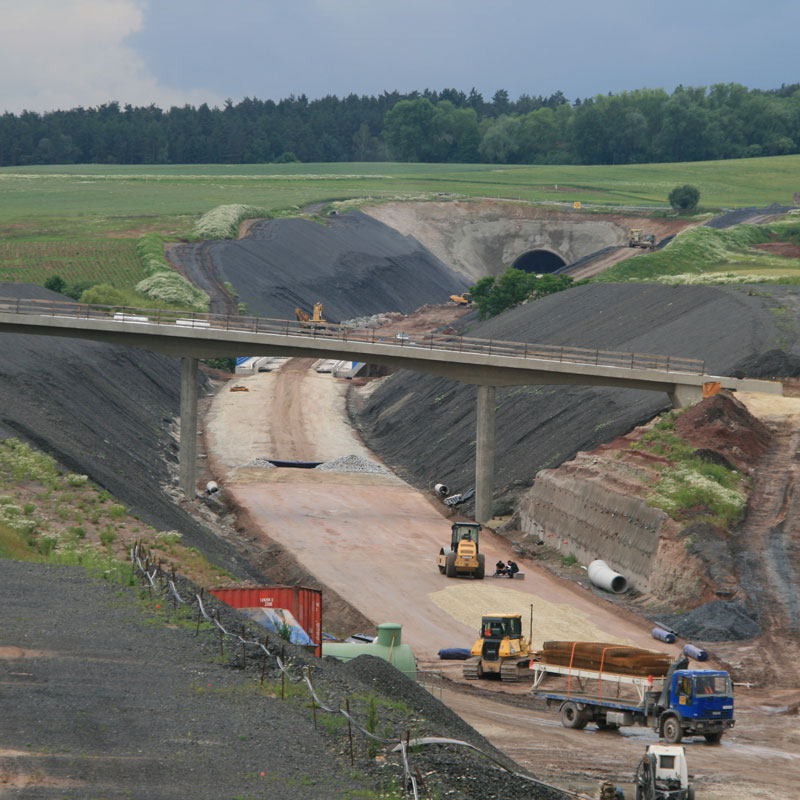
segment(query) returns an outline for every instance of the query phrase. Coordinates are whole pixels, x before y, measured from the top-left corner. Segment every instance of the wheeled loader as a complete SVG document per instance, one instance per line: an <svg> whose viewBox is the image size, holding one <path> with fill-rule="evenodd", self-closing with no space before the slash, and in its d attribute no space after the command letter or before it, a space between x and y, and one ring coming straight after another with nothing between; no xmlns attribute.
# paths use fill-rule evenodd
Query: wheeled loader
<svg viewBox="0 0 800 800"><path fill-rule="evenodd" d="M479 579L483 579L485 574L485 556L479 552L478 548L481 525L477 523L457 522L451 526L451 544L448 550L441 548L440 553L437 558L437 564L440 572L448 577L469 576Z"/></svg>
<svg viewBox="0 0 800 800"><path fill-rule="evenodd" d="M471 651L471 657L463 662L463 677L468 680L475 680L491 675L498 675L502 681L518 681L522 677L530 674L529 665L531 654L529 643L521 633L521 614L490 614L482 617L480 638L474 644Z"/></svg>

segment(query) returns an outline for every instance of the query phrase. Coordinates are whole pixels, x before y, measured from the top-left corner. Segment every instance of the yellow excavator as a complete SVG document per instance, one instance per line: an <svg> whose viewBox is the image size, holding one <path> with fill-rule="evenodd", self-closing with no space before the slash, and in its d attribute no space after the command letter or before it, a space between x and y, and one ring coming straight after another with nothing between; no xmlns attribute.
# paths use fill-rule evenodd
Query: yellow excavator
<svg viewBox="0 0 800 800"><path fill-rule="evenodd" d="M470 292L465 292L459 295L454 294L450 296L450 300L457 305L466 306L471 306L472 302L472 296Z"/></svg>
<svg viewBox="0 0 800 800"><path fill-rule="evenodd" d="M451 528L451 542L449 551L441 548L437 559L437 563L440 573L445 574L449 577L466 576L472 576L478 579L483 579L485 574L485 556L478 551L478 544L481 527L480 523L455 522Z"/></svg>
<svg viewBox="0 0 800 800"><path fill-rule="evenodd" d="M529 666L532 655L529 640L522 635L520 614L499 613L482 616L480 637L471 648L471 657L463 662L463 677L468 680L476 680L489 675L499 675L501 681L518 681L523 677L530 674Z"/></svg>
<svg viewBox="0 0 800 800"><path fill-rule="evenodd" d="M322 326L326 325L326 321L322 316L323 306L323 302L317 302L314 306L311 318L308 313L297 307L295 308L295 312L297 319L303 327L309 327Z"/></svg>

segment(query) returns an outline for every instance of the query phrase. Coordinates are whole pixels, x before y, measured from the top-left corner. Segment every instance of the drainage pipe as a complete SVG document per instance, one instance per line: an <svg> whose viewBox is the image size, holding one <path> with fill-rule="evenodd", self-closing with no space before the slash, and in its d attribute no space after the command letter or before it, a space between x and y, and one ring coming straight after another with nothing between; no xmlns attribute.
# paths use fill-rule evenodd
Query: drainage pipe
<svg viewBox="0 0 800 800"><path fill-rule="evenodd" d="M588 575L591 582L600 588L617 594L625 592L628 587L628 583L625 577L615 572L603 561L598 559L591 562L588 567Z"/></svg>
<svg viewBox="0 0 800 800"><path fill-rule="evenodd" d="M443 484L437 483L434 487L435 493L441 497L445 497L449 494L449 490L448 486Z"/></svg>
<svg viewBox="0 0 800 800"><path fill-rule="evenodd" d="M658 627L654 627L651 632L652 637L663 642L671 644L675 642L676 638L675 634Z"/></svg>
<svg viewBox="0 0 800 800"><path fill-rule="evenodd" d="M708 653L690 644L684 646L683 653L695 660L702 662L708 660Z"/></svg>

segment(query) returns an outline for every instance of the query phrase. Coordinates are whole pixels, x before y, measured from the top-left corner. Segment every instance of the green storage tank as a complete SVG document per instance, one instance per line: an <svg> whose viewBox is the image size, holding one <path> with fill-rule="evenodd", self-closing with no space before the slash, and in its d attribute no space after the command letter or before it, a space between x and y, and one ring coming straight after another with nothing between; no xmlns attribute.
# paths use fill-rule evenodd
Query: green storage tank
<svg viewBox="0 0 800 800"><path fill-rule="evenodd" d="M322 655L333 657L346 662L364 654L371 655L387 661L412 680L417 680L416 662L410 647L401 643L401 636L402 626L395 623L384 623L377 626L378 634L377 641L370 643L322 642Z"/></svg>

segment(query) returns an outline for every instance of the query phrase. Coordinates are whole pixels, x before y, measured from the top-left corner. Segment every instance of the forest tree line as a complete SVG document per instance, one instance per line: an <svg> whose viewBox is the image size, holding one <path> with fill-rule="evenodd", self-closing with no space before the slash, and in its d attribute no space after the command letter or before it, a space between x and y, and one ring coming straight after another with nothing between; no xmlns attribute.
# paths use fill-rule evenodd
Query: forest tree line
<svg viewBox="0 0 800 800"><path fill-rule="evenodd" d="M111 102L97 107L40 113L28 112L0 115L0 166L84 163L117 164L154 164L379 161L523 164L617 164L708 160L800 153L800 83L773 90L752 90L733 82L707 87L679 87L670 94L662 89L642 89L570 102L560 91L548 97L523 95L513 102L505 90L498 90L488 102L474 88L468 94L454 89L369 96L326 97L310 101L304 94L277 101L246 98L235 104L228 99L223 108L189 105L162 110L154 105L138 107Z"/></svg>

